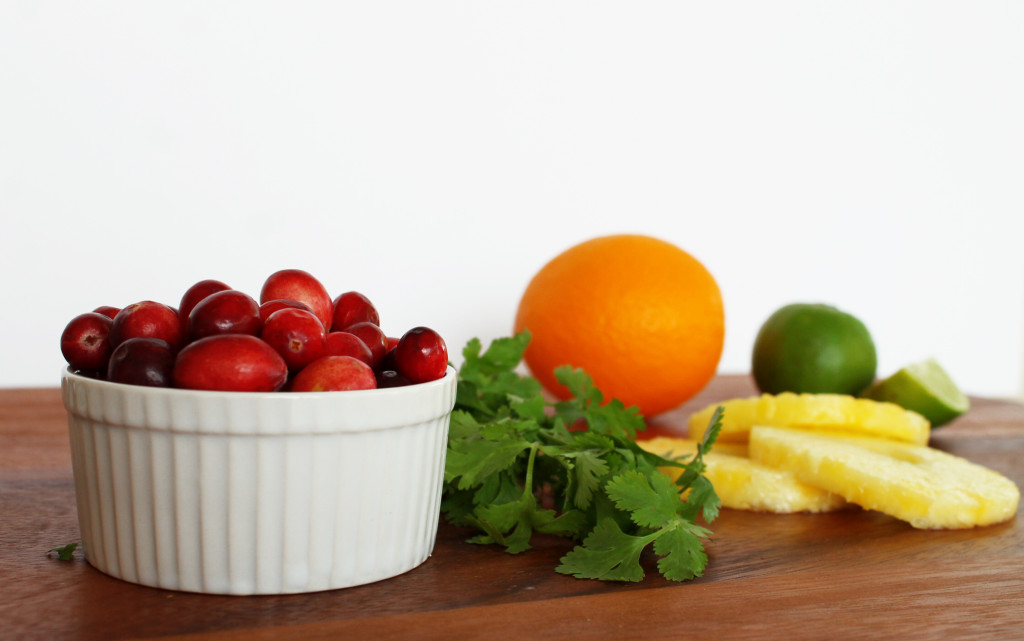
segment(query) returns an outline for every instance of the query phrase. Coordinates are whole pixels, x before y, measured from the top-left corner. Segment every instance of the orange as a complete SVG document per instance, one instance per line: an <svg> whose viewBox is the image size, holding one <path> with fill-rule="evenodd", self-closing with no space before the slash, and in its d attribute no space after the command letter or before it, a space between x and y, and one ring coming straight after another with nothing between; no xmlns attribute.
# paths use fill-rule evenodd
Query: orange
<svg viewBox="0 0 1024 641"><path fill-rule="evenodd" d="M568 398L568 390L556 381L552 370L563 364L586 370L606 399L619 398L626 406L635 405L649 418L684 403L702 389L716 373L724 342L724 310L719 286L706 268L691 255L669 242L643 235L614 235L591 239L568 249L546 264L530 281L521 299L514 326L517 333L527 328L533 337L523 357L531 373L555 398Z"/></svg>

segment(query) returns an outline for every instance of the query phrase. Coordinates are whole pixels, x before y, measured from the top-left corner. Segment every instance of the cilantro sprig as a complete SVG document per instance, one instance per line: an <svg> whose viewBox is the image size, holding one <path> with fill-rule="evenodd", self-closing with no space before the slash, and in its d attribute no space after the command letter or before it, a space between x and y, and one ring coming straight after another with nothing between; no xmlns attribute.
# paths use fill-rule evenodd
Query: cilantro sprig
<svg viewBox="0 0 1024 641"><path fill-rule="evenodd" d="M692 459L667 459L640 448L634 438L646 425L638 409L605 397L584 371L566 366L555 369L555 376L572 394L569 400L550 402L542 394L538 380L516 373L530 339L528 331L494 340L485 352L478 338L469 341L463 351L464 362L460 368L455 410L451 416L442 508L448 522L477 530L470 542L501 545L511 554L529 550L534 532L575 539L579 543L563 557L555 571L581 578L639 582L644 576L641 558L649 548L658 559L657 569L666 579L682 581L702 575L708 561L701 542L712 535L709 529L697 523L698 517L708 524L716 518L721 503L704 473L703 455L711 448L721 427L721 407L716 412ZM675 483L658 468L679 467L683 470Z"/></svg>

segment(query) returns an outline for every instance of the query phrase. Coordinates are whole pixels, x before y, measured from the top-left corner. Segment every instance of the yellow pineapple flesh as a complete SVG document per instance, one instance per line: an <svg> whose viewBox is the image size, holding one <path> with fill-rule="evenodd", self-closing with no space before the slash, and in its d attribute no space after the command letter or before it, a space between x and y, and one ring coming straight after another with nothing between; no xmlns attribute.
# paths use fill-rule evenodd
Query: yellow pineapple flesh
<svg viewBox="0 0 1024 641"><path fill-rule="evenodd" d="M841 496L852 503L896 517L922 529L967 528L1003 522L1014 517L1019 501L1019 490L1014 483L999 473L956 456L927 446L879 438L832 434L823 432L763 426L756 426L750 431L749 452L751 459L771 467L790 471L799 480Z"/></svg>
<svg viewBox="0 0 1024 641"><path fill-rule="evenodd" d="M747 456L747 444L727 443L716 443L711 451L707 452L704 457L706 469L704 475L712 484L724 507L736 509L777 513L814 512L827 512L843 508L848 504L842 497L799 481L792 472L774 469L750 460ZM657 437L644 441L638 441L638 445L667 459L682 456L693 457L697 450L697 442L689 439L666 437ZM674 480L681 474L680 468L666 467L662 470Z"/></svg>
<svg viewBox="0 0 1024 641"><path fill-rule="evenodd" d="M701 439L715 408L721 405L724 409L722 427L718 437L718 442L747 442L753 425L793 427L878 437L919 444L927 444L930 434L930 424L923 416L894 404L835 394L796 394L787 392L776 395L765 394L757 397L734 399L711 405L691 415L688 426L690 439Z"/></svg>

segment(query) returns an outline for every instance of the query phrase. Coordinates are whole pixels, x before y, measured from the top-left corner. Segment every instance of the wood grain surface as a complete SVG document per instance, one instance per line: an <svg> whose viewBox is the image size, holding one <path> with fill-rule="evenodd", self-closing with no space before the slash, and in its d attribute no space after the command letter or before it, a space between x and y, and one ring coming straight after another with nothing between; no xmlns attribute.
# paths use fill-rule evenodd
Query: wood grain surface
<svg viewBox="0 0 1024 641"><path fill-rule="evenodd" d="M399 577L365 586L304 595L245 597L197 595L138 586L103 575L87 564L79 550L70 563L46 556L49 548L79 540L65 418L58 389L0 390L0 639L214 639L226 641L261 639L637 639L1024 639L1024 532L1018 520L975 530L919 531L884 515L855 509L824 515L773 515L727 510L712 524L714 539L708 542L709 564L704 577L683 584L662 580L648 558L646 579L636 584L606 583L560 576L553 569L572 543L542 536L530 551L513 556L496 547L465 544L467 532L441 523L435 552L425 564ZM971 413L933 433L932 445L993 468L1024 487L1024 406L1010 401L975 399ZM747 376L720 376L692 402L651 422L647 434L683 434L688 413L714 401L755 393Z"/></svg>

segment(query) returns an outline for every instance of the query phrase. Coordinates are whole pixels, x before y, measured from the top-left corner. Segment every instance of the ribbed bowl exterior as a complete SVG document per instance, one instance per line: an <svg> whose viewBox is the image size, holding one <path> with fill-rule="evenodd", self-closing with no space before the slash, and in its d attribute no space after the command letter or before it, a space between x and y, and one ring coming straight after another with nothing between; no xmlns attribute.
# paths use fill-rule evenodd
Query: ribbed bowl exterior
<svg viewBox="0 0 1024 641"><path fill-rule="evenodd" d="M448 427L456 390L456 372L450 367L444 379L414 386L366 391L303 393L229 393L150 388L109 383L65 372L62 378L63 401L67 412L79 521L86 558L97 570L127 581L171 590L236 595L300 593L355 586L395 576L422 564L433 550L438 523Z"/></svg>

